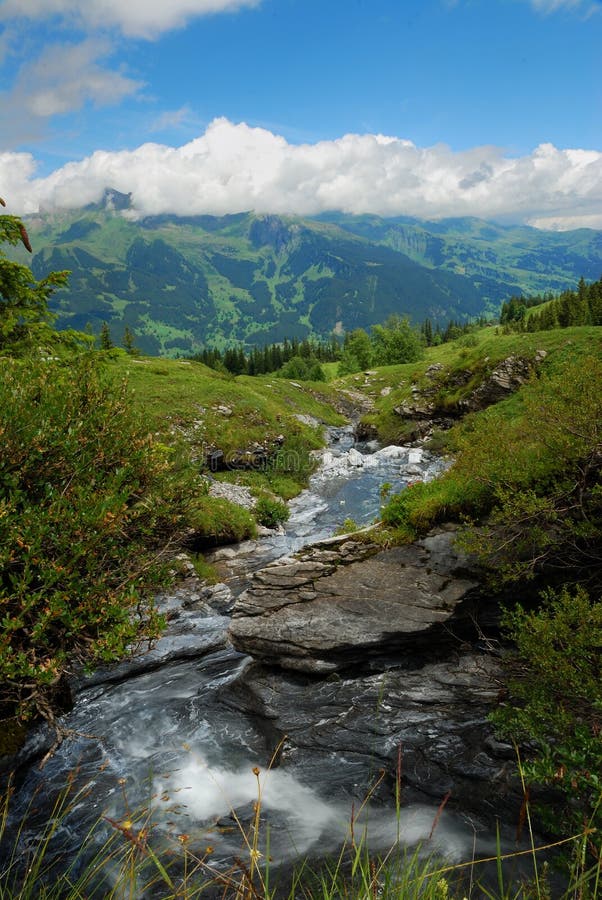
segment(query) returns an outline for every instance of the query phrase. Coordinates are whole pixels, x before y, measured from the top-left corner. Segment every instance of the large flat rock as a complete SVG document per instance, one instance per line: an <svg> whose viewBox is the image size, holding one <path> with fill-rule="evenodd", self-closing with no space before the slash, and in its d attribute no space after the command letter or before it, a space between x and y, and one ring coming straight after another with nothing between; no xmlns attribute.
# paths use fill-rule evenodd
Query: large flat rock
<svg viewBox="0 0 602 900"><path fill-rule="evenodd" d="M362 791L384 771L381 799L393 796L397 777L401 777L404 803L418 801L426 795L438 804L449 790L453 802L486 818L498 817L502 811L516 815L521 805L516 793L512 747L495 740L487 715L498 700L501 672L500 663L489 654L465 648L450 652L447 659L408 668L391 668L383 672L360 675L334 674L321 680L293 672L285 673L259 663L250 663L221 693L221 702L243 714L253 709L258 718L269 723L283 742L279 762L303 781L314 784L324 797L347 792L352 781Z"/></svg>
<svg viewBox="0 0 602 900"><path fill-rule="evenodd" d="M237 649L269 663L304 672L326 673L365 663L372 658L385 655L397 663L449 642L453 624L461 625L468 613L466 601L475 594L478 582L467 561L453 546L454 529L438 529L416 544L384 550L350 542L324 549L311 549L299 557L265 567L254 575L250 588L239 597L234 608L229 636Z"/></svg>

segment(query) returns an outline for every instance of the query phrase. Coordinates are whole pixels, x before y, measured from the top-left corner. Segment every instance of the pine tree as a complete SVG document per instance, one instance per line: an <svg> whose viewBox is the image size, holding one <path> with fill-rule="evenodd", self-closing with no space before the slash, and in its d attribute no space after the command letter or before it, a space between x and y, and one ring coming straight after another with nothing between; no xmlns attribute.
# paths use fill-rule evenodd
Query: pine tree
<svg viewBox="0 0 602 900"><path fill-rule="evenodd" d="M427 318L424 323L423 330L424 337L426 342L427 346L432 346L433 340L433 331L431 319Z"/></svg>
<svg viewBox="0 0 602 900"><path fill-rule="evenodd" d="M28 267L10 260L0 250L0 347L3 353L23 348L35 341L58 340L57 333L52 331L50 324L54 317L48 310L48 300L55 289L66 285L69 273L65 271L51 273L44 279L37 281ZM5 243L15 246L21 243L31 254L31 247L26 229L19 217L8 215L0 215L0 244ZM6 205L0 197L0 206Z"/></svg>
<svg viewBox="0 0 602 900"><path fill-rule="evenodd" d="M135 345L134 335L130 328L126 325L123 336L123 346L128 354L133 355L137 352Z"/></svg>
<svg viewBox="0 0 602 900"><path fill-rule="evenodd" d="M100 342L100 348L103 350L111 350L114 346L109 327L107 322L105 320L102 325L99 338Z"/></svg>

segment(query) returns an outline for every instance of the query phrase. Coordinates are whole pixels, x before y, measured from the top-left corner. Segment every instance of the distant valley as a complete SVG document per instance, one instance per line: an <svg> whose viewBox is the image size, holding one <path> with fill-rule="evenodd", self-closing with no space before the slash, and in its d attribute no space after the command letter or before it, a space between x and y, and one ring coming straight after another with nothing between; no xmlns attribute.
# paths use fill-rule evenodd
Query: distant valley
<svg viewBox="0 0 602 900"><path fill-rule="evenodd" d="M261 345L296 337L325 336L379 323L393 313L407 315L418 324L428 318L439 323L497 313L502 302L514 294L541 293L575 287L580 275L592 281L602 274L602 232L587 229L558 233L523 227L506 227L470 218L429 222L402 216L394 219L334 213L313 218L242 213L236 215L181 217L166 215L136 219L128 212L129 196L108 190L102 203L86 209L29 218L28 223L34 249L32 268L38 279L52 270L71 270L70 286L52 299L58 327L98 332L105 321L116 344L121 342L126 326L133 333L137 347L146 353L176 356L194 353L204 346Z"/></svg>

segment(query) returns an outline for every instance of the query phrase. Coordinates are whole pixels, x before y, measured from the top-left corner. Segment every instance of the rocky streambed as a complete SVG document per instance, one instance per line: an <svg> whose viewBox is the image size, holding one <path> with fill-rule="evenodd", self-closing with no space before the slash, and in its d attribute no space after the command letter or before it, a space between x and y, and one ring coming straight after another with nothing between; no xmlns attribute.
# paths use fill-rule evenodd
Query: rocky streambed
<svg viewBox="0 0 602 900"><path fill-rule="evenodd" d="M363 807L362 824L374 849L426 841L428 848L455 861L494 848L492 828L497 817L512 825L521 805L512 776L512 750L495 739L486 717L500 690L498 664L482 642L492 604L485 602L474 567L454 548L452 528L441 528L413 546L386 549L345 536L324 539L348 513L362 524L379 515L379 486L388 481L398 490L408 481L435 476L442 463L417 448L354 447L350 430L338 430L308 491L294 502L288 532L213 554L225 581L205 588L191 576L161 601L170 619L167 634L147 654L74 682L75 706L62 724L71 734L41 770L35 763L50 741L43 728L31 735L19 758L12 814L24 847L33 845L66 783L77 800L58 825L54 848L63 859L74 859L94 822L90 851L101 847L118 823L142 808L151 811L153 846L173 848L184 834L189 847L201 855L212 845L211 866L226 868L241 855L241 830L249 824L260 785L262 817L260 847L268 836L274 865L290 865L305 853L319 857L336 851L349 831L352 810ZM109 869L95 896L103 897L112 876ZM444 799L446 808L431 826Z"/></svg>

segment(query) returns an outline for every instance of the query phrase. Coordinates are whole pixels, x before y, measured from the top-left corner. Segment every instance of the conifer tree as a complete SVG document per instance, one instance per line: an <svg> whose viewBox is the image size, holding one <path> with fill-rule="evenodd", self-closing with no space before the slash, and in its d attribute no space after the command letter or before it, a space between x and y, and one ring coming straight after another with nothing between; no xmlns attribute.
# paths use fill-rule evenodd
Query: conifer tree
<svg viewBox="0 0 602 900"><path fill-rule="evenodd" d="M56 333L51 329L50 325L54 317L48 308L48 301L53 291L66 285L69 273L65 271L51 273L39 282L35 279L29 267L11 260L0 249L0 349L4 352L18 352L37 342L57 339ZM28 252L32 252L28 234L20 218L12 215L0 215L0 244L5 243L14 246L22 244ZM5 203L0 197L0 205L4 207Z"/></svg>
<svg viewBox="0 0 602 900"><path fill-rule="evenodd" d="M107 322L105 320L102 325L99 338L100 342L100 348L103 350L111 350L114 346L109 327Z"/></svg>
<svg viewBox="0 0 602 900"><path fill-rule="evenodd" d="M124 331L123 338L123 346L128 354L132 355L136 353L136 350L133 332L126 324Z"/></svg>

